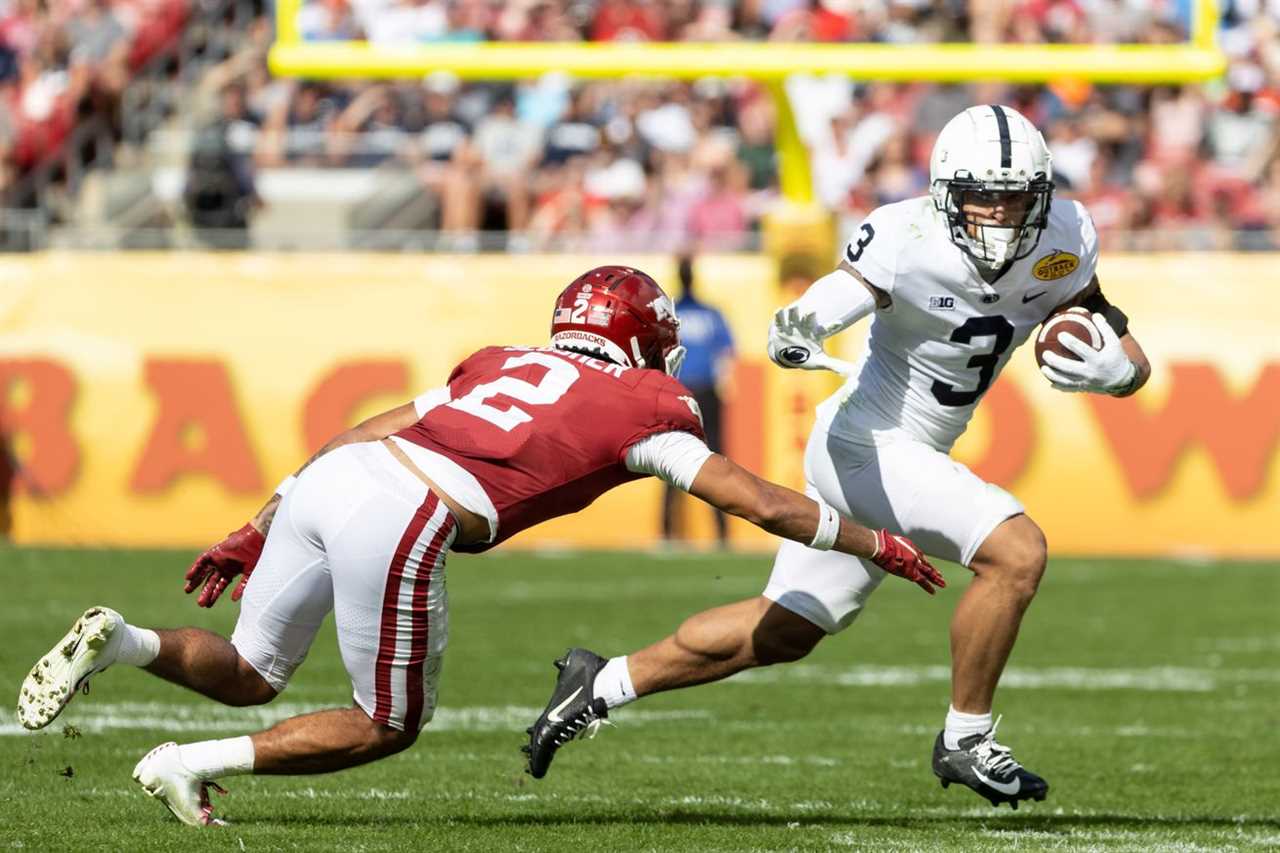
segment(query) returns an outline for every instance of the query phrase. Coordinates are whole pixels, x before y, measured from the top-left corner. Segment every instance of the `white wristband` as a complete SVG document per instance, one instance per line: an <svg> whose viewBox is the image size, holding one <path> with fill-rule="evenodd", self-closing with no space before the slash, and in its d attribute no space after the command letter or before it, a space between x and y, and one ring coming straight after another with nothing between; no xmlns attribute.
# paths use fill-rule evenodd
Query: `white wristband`
<svg viewBox="0 0 1280 853"><path fill-rule="evenodd" d="M808 547L818 550L831 550L835 544L839 533L841 521L837 511L825 502L818 501L819 515L817 530Z"/></svg>
<svg viewBox="0 0 1280 853"><path fill-rule="evenodd" d="M284 497L292 489L297 479L295 475L291 474L284 479L277 487L275 491L276 496Z"/></svg>

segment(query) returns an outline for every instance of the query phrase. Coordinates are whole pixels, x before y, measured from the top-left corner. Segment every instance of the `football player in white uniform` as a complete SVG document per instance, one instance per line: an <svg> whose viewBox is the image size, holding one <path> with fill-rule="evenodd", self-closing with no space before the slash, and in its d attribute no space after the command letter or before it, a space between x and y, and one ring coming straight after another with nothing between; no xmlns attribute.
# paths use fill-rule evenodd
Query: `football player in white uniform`
<svg viewBox="0 0 1280 853"><path fill-rule="evenodd" d="M1145 384L1150 368L1122 313L1104 298L1096 277L1097 233L1081 204L1054 199L1050 155L1038 129L1012 108L986 104L965 110L943 127L931 156L931 194L873 210L854 234L837 269L814 283L800 299L777 312L767 346L771 360L785 368L837 370L850 376L842 389L820 406L804 459L809 492L866 524L900 529L927 552L966 565L976 576L958 604L951 624L952 704L934 746L933 769L944 785L963 783L995 804L1045 798L1048 783L1015 762L1009 749L997 743L991 712L995 688L1046 565L1046 538L1012 494L979 478L948 455L980 400L1016 348L1056 309L1073 304L1088 307L1104 341L1101 349L1065 343L1081 360L1046 354L1045 376L1059 389L1127 396ZM642 695L722 678L742 669L802 658L825 636L850 626L885 574L863 560L783 542L763 596L694 615L669 638L627 657L624 684L592 682L599 713ZM551 725L545 713L531 731L531 770L544 772L555 749L578 733L571 720ZM856 366L825 354L822 340L873 314L867 351ZM563 695L572 670L593 675L605 662L586 650L575 650L555 695Z"/></svg>

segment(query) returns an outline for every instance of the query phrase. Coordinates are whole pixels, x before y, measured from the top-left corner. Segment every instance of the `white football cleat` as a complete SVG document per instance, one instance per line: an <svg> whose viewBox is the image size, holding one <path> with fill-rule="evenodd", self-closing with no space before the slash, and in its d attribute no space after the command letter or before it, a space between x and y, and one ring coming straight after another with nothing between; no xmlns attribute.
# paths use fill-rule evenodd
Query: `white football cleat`
<svg viewBox="0 0 1280 853"><path fill-rule="evenodd" d="M36 663L22 684L18 699L17 716L23 727L33 730L45 727L57 717L80 688L87 693L89 679L95 674L104 670L114 662L123 637L124 619L115 611L105 607L94 607L84 612L64 637Z"/></svg>
<svg viewBox="0 0 1280 853"><path fill-rule="evenodd" d="M223 826L226 822L213 817L208 789L212 788L223 794L227 793L215 781L202 779L186 767L181 760L177 743L171 741L154 748L142 758L134 768L132 777L148 795L159 800L183 823L193 826Z"/></svg>

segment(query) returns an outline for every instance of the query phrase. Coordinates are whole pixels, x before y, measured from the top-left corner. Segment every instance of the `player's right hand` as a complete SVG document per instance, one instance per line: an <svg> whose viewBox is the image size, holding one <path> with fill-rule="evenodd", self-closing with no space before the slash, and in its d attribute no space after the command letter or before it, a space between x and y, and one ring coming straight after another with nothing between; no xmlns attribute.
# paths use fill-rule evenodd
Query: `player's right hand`
<svg viewBox="0 0 1280 853"><path fill-rule="evenodd" d="M802 313L798 306L792 305L778 310L770 327L768 345L768 357L778 366L789 369L797 368L807 370L827 369L846 376L853 372L851 363L829 356L822 347L823 330L818 326L814 313Z"/></svg>
<svg viewBox="0 0 1280 853"><path fill-rule="evenodd" d="M232 601L238 601L242 595L246 584L261 555L266 537L250 524L246 524L200 555L186 573L184 591L189 594L203 585L197 602L200 607L212 607L225 589L239 574L243 576L231 595Z"/></svg>
<svg viewBox="0 0 1280 853"><path fill-rule="evenodd" d="M916 545L906 537L881 529L874 531L877 545L876 551L871 557L872 562L885 571L915 583L931 595L935 594L935 588L946 588L945 579L928 560Z"/></svg>

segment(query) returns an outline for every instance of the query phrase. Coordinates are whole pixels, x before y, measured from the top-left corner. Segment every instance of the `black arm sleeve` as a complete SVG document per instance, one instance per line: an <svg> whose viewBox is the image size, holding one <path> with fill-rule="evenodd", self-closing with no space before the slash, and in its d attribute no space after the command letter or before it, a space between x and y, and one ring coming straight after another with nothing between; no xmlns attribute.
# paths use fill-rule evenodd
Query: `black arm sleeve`
<svg viewBox="0 0 1280 853"><path fill-rule="evenodd" d="M1128 332L1128 317L1122 310L1108 302L1099 289L1095 291L1080 304L1089 311L1102 314L1118 337L1122 337Z"/></svg>

